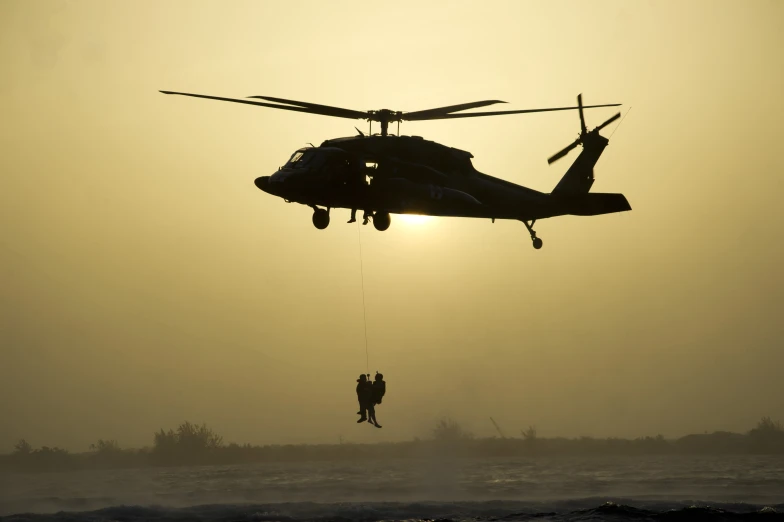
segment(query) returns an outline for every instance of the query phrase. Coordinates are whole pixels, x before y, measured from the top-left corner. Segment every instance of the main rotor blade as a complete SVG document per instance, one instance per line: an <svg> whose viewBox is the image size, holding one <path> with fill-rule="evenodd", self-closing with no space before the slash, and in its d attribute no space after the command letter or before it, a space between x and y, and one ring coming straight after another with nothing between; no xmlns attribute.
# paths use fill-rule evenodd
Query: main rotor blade
<svg viewBox="0 0 784 522"><path fill-rule="evenodd" d="M572 110L576 110L580 107L561 107L559 108L551 108L533 109L506 111L484 112L457 114L443 114L420 119L432 120L477 117L501 115L557 111ZM622 104L605 104L601 105L583 106L583 109L615 106L619 106ZM403 120L407 120L405 113L402 117Z"/></svg>
<svg viewBox="0 0 784 522"><path fill-rule="evenodd" d="M602 129L614 121L621 117L621 113L619 112L594 129L594 131L598 131Z"/></svg>
<svg viewBox="0 0 784 522"><path fill-rule="evenodd" d="M305 108L316 110L331 111L333 116L339 113L346 115L340 117L355 118L360 119L368 117L368 113L354 110L330 106L311 103L264 96L250 96L249 98L263 99L269 101L291 105L299 106Z"/></svg>
<svg viewBox="0 0 784 522"><path fill-rule="evenodd" d="M566 147L554 155L547 159L549 165L565 156L572 150L580 143L580 139L577 139L571 144Z"/></svg>
<svg viewBox="0 0 784 522"><path fill-rule="evenodd" d="M299 112L315 114L352 119L363 119L368 117L365 113L356 112L356 115L352 114L342 113L335 111L331 111L315 109L304 107L295 107L238 99L220 97L204 95L167 91L159 91L160 93L179 95L237 103L266 107Z"/></svg>
<svg viewBox="0 0 784 522"><path fill-rule="evenodd" d="M508 102L497 100L484 100L486 101L481 101L462 104L412 112L404 113L403 119L410 121L432 119L433 116L442 115L458 111L466 110L501 103L506 103Z"/></svg>

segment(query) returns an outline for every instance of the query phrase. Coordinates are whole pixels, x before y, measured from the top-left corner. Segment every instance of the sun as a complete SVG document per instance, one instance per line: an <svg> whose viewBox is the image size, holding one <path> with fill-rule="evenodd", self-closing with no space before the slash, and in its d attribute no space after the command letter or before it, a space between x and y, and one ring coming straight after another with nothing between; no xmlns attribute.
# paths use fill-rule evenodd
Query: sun
<svg viewBox="0 0 784 522"><path fill-rule="evenodd" d="M400 214L396 216L402 221L407 224L416 225L420 225L424 224L432 219L432 216L412 214Z"/></svg>

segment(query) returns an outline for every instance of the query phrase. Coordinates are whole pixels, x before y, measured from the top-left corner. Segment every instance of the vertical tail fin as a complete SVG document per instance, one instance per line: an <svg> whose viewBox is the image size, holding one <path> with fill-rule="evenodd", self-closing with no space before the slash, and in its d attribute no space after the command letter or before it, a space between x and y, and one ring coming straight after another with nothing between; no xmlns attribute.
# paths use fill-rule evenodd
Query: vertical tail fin
<svg viewBox="0 0 784 522"><path fill-rule="evenodd" d="M599 158L610 141L599 134L600 130L620 117L619 112L591 131L587 131L582 109L582 97L578 94L578 104L580 116L581 128L580 136L572 143L548 159L549 165L565 156L580 144L584 149L553 190L552 194L584 194L589 192L594 181L593 169Z"/></svg>
<svg viewBox="0 0 784 522"><path fill-rule="evenodd" d="M564 175L552 191L553 194L560 193L588 193L594 182L594 166L610 141L597 133L595 134L587 134L582 140L583 150Z"/></svg>

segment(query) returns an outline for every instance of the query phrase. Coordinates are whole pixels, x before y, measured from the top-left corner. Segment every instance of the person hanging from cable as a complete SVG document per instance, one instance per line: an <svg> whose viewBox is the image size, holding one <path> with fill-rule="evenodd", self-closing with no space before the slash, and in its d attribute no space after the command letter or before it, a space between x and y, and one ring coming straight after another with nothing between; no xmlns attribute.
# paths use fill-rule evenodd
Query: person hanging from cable
<svg viewBox="0 0 784 522"><path fill-rule="evenodd" d="M386 390L386 384L383 378L383 374L376 372L375 379L372 385L372 404L373 402L372 415L370 418L370 422L378 428L382 427L377 421L375 413L375 406L380 405Z"/></svg>
<svg viewBox="0 0 784 522"><path fill-rule="evenodd" d="M358 423L364 422L369 420L369 412L373 412L371 415L374 415L373 401L373 392L372 383L369 382L367 375L361 374L357 380L356 392L360 409L358 413L361 417L357 422Z"/></svg>
<svg viewBox="0 0 784 522"><path fill-rule="evenodd" d="M373 383L370 382L368 374L368 379L366 383L366 387L367 393L366 397L367 405L366 407L367 411L367 421L378 428L382 427L377 423L376 417L375 408Z"/></svg>
<svg viewBox="0 0 784 522"><path fill-rule="evenodd" d="M383 374L376 372L375 379L373 383L373 394L374 404L381 404L386 391L386 384L383 378Z"/></svg>

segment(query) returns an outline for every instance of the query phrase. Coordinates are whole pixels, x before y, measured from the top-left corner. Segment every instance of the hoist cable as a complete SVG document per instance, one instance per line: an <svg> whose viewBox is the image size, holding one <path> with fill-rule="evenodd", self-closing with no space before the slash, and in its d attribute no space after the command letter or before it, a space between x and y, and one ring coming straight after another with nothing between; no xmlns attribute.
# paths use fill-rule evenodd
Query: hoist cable
<svg viewBox="0 0 784 522"><path fill-rule="evenodd" d="M364 334L366 357L366 370L369 375L369 354L368 349L367 326L366 312L365 295L364 276L363 261L361 239L361 231L359 222L357 221L358 240L360 259L361 279L363 314Z"/></svg>

